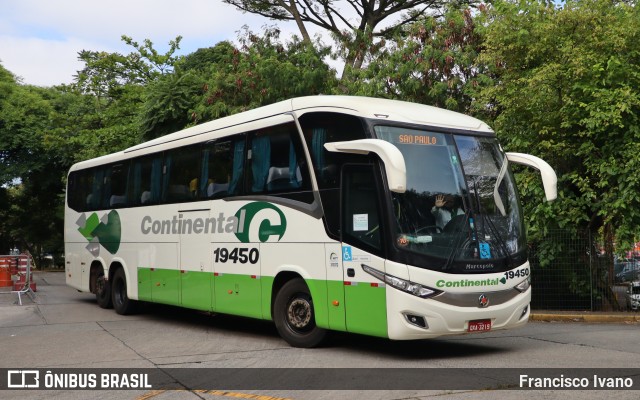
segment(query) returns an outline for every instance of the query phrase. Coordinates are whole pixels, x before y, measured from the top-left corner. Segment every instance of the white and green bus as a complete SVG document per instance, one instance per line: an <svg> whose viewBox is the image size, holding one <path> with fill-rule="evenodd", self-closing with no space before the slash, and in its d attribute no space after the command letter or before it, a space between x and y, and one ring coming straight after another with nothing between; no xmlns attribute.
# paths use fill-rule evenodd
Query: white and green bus
<svg viewBox="0 0 640 400"><path fill-rule="evenodd" d="M292 346L311 347L319 344L329 329L402 340L511 328L526 324L530 311L530 272L522 213L509 163L525 164L540 169L548 201L556 197L556 175L542 159L524 154L503 152L493 131L483 122L461 114L423 105L397 101L347 96L317 96L292 99L198 125L109 155L75 164L69 171L65 218L66 280L71 287L96 294L98 306L124 314L133 313L139 301L158 303L274 321L281 336Z"/></svg>

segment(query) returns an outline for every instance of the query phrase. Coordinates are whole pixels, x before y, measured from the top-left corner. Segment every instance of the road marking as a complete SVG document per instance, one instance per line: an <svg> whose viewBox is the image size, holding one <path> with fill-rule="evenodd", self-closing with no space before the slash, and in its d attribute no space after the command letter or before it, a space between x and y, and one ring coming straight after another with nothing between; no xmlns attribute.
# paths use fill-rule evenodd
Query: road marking
<svg viewBox="0 0 640 400"><path fill-rule="evenodd" d="M193 390L190 392L208 394L218 396L236 398L246 399L265 400L293 400L289 398L276 397L265 395L244 393L215 390ZM167 390L155 390L144 394L136 398L136 400L147 400L167 392ZM189 391L184 389L179 389L177 390L171 390L171 392Z"/></svg>

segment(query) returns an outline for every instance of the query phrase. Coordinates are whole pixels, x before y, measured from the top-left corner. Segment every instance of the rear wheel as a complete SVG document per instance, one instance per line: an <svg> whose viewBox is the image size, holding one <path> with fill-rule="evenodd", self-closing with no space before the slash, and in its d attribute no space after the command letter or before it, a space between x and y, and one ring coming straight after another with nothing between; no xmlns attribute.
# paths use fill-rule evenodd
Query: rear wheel
<svg viewBox="0 0 640 400"><path fill-rule="evenodd" d="M94 283L94 289L96 297L97 303L101 308L109 309L113 307L112 298L112 294L110 285L108 280L106 280L105 275L101 267L101 270L98 274Z"/></svg>
<svg viewBox="0 0 640 400"><path fill-rule="evenodd" d="M282 338L294 347L312 348L318 345L322 342L326 335L326 330L316 326L313 302L308 287L302 278L296 278L284 284L277 294L274 303L274 321L277 329Z"/></svg>
<svg viewBox="0 0 640 400"><path fill-rule="evenodd" d="M127 293L127 286L126 277L123 268L118 268L114 274L111 284L112 290L111 296L114 309L119 315L127 315L135 312L137 302L128 298Z"/></svg>

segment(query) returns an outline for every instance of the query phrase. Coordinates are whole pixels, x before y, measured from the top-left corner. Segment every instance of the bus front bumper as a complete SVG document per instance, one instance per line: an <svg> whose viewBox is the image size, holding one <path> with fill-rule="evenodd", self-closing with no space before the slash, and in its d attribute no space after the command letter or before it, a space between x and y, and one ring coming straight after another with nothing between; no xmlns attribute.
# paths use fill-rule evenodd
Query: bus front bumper
<svg viewBox="0 0 640 400"><path fill-rule="evenodd" d="M492 292L478 293L465 295L470 298L477 297L476 306L462 306L443 302L436 299L424 299L387 287L387 305L388 335L390 339L399 340L422 339L431 338L446 335L455 335L469 333L471 324L471 332L486 332L488 326L486 322L490 320L490 331L520 327L527 323L530 314L531 288L522 293L516 295L508 300L495 305L491 305ZM489 299L489 304L485 307L480 307L480 294Z"/></svg>

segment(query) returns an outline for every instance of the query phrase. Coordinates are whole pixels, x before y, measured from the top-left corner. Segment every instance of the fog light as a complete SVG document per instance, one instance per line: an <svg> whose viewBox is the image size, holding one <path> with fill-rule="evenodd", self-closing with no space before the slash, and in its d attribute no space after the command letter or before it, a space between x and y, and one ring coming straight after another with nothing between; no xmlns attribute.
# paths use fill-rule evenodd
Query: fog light
<svg viewBox="0 0 640 400"><path fill-rule="evenodd" d="M528 304L523 310L521 315L520 318L521 319L525 317L528 311L528 306L529 308Z"/></svg>
<svg viewBox="0 0 640 400"><path fill-rule="evenodd" d="M428 328L426 321L424 317L411 314L404 314L405 317L410 324L423 328Z"/></svg>

